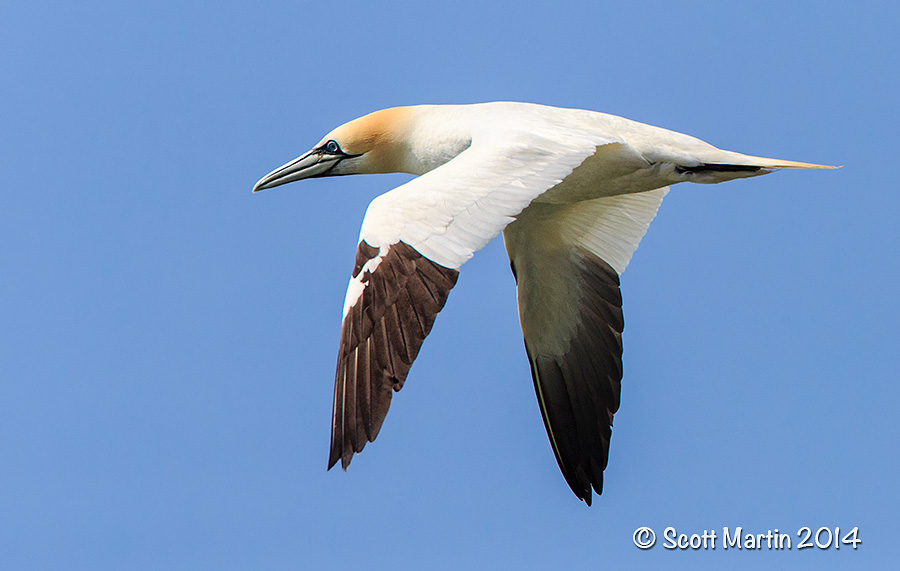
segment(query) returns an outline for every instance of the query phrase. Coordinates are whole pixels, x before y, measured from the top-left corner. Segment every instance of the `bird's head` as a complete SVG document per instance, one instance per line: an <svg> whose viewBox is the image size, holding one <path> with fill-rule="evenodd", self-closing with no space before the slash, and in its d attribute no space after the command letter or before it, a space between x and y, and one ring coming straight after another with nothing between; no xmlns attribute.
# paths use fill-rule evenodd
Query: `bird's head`
<svg viewBox="0 0 900 571"><path fill-rule="evenodd" d="M274 170L256 183L252 192L271 188L301 179L341 175L398 172L404 172L404 157L408 152L405 143L411 120L412 110L408 107L395 107L374 112L344 124L330 132L311 150L294 160Z"/></svg>

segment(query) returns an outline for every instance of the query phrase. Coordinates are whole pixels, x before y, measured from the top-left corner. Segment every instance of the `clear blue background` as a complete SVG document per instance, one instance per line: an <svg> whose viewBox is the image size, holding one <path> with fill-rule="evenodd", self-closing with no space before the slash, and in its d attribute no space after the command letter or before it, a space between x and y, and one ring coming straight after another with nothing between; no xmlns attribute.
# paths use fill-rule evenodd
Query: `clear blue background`
<svg viewBox="0 0 900 571"><path fill-rule="evenodd" d="M153 2L30 2L0 3L0 566L4 569L124 569L475 568L890 568L897 562L898 505L898 254L896 166L900 80L899 9L891 2L406 2ZM788 172L716 186L675 186L622 279L626 316L623 403L616 422L605 491L589 510L571 494L556 466L536 405L517 320L513 282L500 240L469 261L379 436L345 473L325 471L340 313L363 212L371 198L407 180L403 174L312 180L252 196L249 189L263 174L302 153L333 127L375 109L402 104L475 102L517 100L606 111L697 136L721 147L753 154L847 166L837 171ZM643 525L692 533L736 525L756 534L775 528L795 534L801 526L860 527L861 549L767 552L637 550L631 533Z"/></svg>

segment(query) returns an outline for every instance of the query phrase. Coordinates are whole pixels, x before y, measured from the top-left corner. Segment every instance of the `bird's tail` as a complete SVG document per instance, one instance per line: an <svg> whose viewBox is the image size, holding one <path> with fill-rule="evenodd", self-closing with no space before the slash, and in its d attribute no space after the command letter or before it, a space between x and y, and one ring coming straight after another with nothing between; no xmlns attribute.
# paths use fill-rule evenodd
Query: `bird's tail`
<svg viewBox="0 0 900 571"><path fill-rule="evenodd" d="M713 156L705 157L702 162L690 164L675 164L675 172L680 180L701 183L716 183L738 178L752 177L770 173L780 169L835 169L841 167L746 155L734 152L715 149Z"/></svg>
<svg viewBox="0 0 900 571"><path fill-rule="evenodd" d="M796 169L831 169L842 168L839 166L833 166L771 158L753 156L730 152L728 154L734 156L736 160L730 161L737 165L746 166L753 166L772 170L785 168Z"/></svg>

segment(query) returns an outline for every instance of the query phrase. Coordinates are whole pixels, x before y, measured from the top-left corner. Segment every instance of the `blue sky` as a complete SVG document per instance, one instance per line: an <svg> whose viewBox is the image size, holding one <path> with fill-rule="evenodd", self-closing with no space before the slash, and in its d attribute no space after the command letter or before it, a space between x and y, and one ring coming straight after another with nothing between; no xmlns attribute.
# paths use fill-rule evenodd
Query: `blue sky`
<svg viewBox="0 0 900 571"><path fill-rule="evenodd" d="M332 564L344 568L644 567L689 568L886 568L896 561L898 422L897 182L892 165L897 144L900 53L895 27L900 10L891 3L752 2L417 3L47 2L0 3L0 567L11 569L298 569ZM251 196L256 179L306 150L331 128L369 111L400 104L519 100L603 111L688 133L730 150L845 167L837 171L788 172L716 186L678 186L670 193L622 279L625 315L625 375L603 496L588 509L571 494L557 468L535 402L515 309L514 284L501 242L495 241L468 263L377 439L345 472L325 472L340 314L362 216L370 199L409 178L393 175L312 180ZM861 549L753 552L637 550L631 534L640 526L690 533L740 526L752 533L813 527L860 527Z"/></svg>

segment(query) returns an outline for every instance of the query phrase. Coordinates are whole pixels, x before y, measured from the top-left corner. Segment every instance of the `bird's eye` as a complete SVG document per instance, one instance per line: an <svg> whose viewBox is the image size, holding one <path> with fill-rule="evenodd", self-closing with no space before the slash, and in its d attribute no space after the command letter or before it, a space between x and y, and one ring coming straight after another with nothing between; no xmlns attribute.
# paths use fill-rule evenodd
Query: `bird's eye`
<svg viewBox="0 0 900 571"><path fill-rule="evenodd" d="M333 140L329 140L325 145L325 150L330 154L335 154L339 152L340 148L337 142Z"/></svg>

